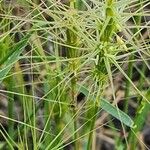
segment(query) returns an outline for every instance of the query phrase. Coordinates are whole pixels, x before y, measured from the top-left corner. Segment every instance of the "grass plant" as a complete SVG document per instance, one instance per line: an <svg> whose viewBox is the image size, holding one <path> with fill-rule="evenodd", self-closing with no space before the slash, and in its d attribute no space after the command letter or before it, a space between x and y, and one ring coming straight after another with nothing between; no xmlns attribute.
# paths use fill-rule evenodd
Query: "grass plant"
<svg viewBox="0 0 150 150"><path fill-rule="evenodd" d="M40 1L36 0L16 0L9 2L2 0L0 2L0 105L3 100L1 96L6 97L7 113L0 113L0 149L39 150L64 150L68 148L76 150L94 150L98 149L98 131L103 131L107 125L113 134L114 148L118 150L127 149L135 150L139 147L147 147L143 140L136 137L142 132L149 113L150 104L149 99L149 89L144 89L145 85L149 86L149 77L145 74L149 69L149 21L146 20L150 15L148 7L150 4L149 0L68 0L45 0ZM118 105L117 87L119 83L115 81L121 76L124 95L120 98L124 99L123 106L121 110ZM135 107L135 116L129 115L129 108L131 102ZM134 79L134 70L140 76L136 83ZM120 128L115 127L114 119L119 120ZM120 134L120 138L115 138L115 134ZM131 100L133 96L136 97L136 101ZM141 64L142 68L138 68L138 64ZM140 140L141 145L137 144Z"/></svg>

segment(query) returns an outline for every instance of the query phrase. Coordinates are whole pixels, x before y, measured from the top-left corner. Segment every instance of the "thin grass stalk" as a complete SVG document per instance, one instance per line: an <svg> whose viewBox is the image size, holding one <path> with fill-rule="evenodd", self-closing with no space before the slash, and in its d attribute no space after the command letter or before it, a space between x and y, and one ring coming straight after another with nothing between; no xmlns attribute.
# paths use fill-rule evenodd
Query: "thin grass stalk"
<svg viewBox="0 0 150 150"><path fill-rule="evenodd" d="M37 136L36 129L35 130L36 126L36 113L35 108L36 110L36 105L35 98L32 98L32 113L29 115L31 116L33 112L33 118L31 119L32 121L32 126L35 127L35 128L33 128L32 133L33 147L34 150L38 149L36 148L36 144L37 146L36 141ZM31 89L31 93L34 97L35 93L34 82L33 71L34 73L33 68L33 62L32 55L33 55L31 51L31 61L30 59L31 63L31 75L32 73L31 80L31 84L32 82Z"/></svg>
<svg viewBox="0 0 150 150"><path fill-rule="evenodd" d="M52 81L51 83L51 78L53 78L51 69L49 67L47 63L46 62L45 67L46 72L48 72L51 74L47 74L45 79L44 82L45 80L44 85L44 98L50 99L54 99L53 96L53 95L51 92L49 95L49 92L54 85L55 87L55 85ZM53 110L53 105L52 103L48 101L44 101L44 122L45 126L44 128L46 132L50 132L51 130L51 123L52 115L51 117ZM44 134L44 147L48 146L53 137L50 135ZM45 57L44 51L43 52L42 51L43 55L41 55ZM45 59L46 61L46 58ZM50 82L47 82L48 81Z"/></svg>
<svg viewBox="0 0 150 150"><path fill-rule="evenodd" d="M72 99L73 109L72 107L73 111L73 115L76 115L77 104L76 99L76 92L75 94L76 86L76 80L75 82L76 79L74 75L71 80L71 91ZM74 129L75 133L74 134L74 139L78 139L78 132L75 131L79 128L78 127L78 120L77 116L75 116L74 121ZM79 148L78 140L76 140L74 144L75 148L75 150L78 150Z"/></svg>
<svg viewBox="0 0 150 150"><path fill-rule="evenodd" d="M94 129L93 131L97 117L97 115L96 116L95 114L98 114L97 113L99 109L100 102L101 92L102 92L101 89L103 87L99 86L99 91L98 91L94 106L94 112L94 117L92 117L92 120L90 126L90 132L88 138L87 150L91 150L92 146L93 137L93 133Z"/></svg>
<svg viewBox="0 0 150 150"><path fill-rule="evenodd" d="M76 72L75 74L76 70L76 66L77 68L76 63L75 61L71 61L70 65L72 73L71 78L71 96L72 102L71 102L73 107L72 108L72 112L74 117L75 115L74 120L74 132L75 132L74 136L74 140L78 139L79 134L78 136L78 132L75 131L79 128L78 127L78 123L77 112L77 95L76 91L77 81ZM79 145L78 140L75 141L74 143L75 149L76 150L80 149L79 148ZM69 49L70 53L69 51L70 54L69 54L72 59L74 56L74 52L72 53L71 51L76 51L72 49Z"/></svg>
<svg viewBox="0 0 150 150"><path fill-rule="evenodd" d="M50 113L50 103L47 101L45 101L44 104L44 121L46 126L44 127L46 132L50 132L51 128L51 123L50 118L52 117L49 117ZM44 134L45 135L44 138L46 139L44 145L47 146L51 140L52 140L50 135ZM49 85L47 85L47 82L45 82L44 87L45 91L44 89L44 93L47 93L49 89ZM49 80L48 76L46 79ZM45 97L48 98L50 97Z"/></svg>
<svg viewBox="0 0 150 150"><path fill-rule="evenodd" d="M14 94L10 93L8 93L8 117L12 119L14 119ZM12 140L13 140L13 139L14 135L13 137L14 129L14 122L10 120L8 120L8 133ZM13 77L9 77L7 80L8 85L7 86L9 91L14 91L13 85L14 87L13 81Z"/></svg>
<svg viewBox="0 0 150 150"><path fill-rule="evenodd" d="M27 92L24 86L25 82L24 84L23 75L23 73L21 69L20 64L17 62L14 67L14 71L17 72L18 72L15 76L16 80L17 78L17 83L20 83L22 86L18 88L16 88L16 91L18 91L18 93L26 94ZM27 150L28 149L28 145L27 134L29 129L25 126L22 125L22 127L19 126L20 132L22 129L23 133L22 131L20 136L22 136L24 143L24 148L25 146ZM26 102L25 104L26 100L26 97L22 96L19 96L19 99L21 103L23 111L23 116L24 122L27 122L27 114L26 110L27 112L26 106ZM14 137L16 140L17 136L17 132L12 133L14 134ZM29 98L28 100L30 100Z"/></svg>
<svg viewBox="0 0 150 150"><path fill-rule="evenodd" d="M124 111L127 113L128 111L128 105L130 93L130 90L131 84L129 80L126 80L126 84L125 95L125 100L126 98L125 103ZM135 56L134 58L134 54L132 54L129 58L129 60L127 74L130 79L131 79L133 75L132 71L133 73L133 64L134 64L132 60L134 60ZM136 26L140 26L141 22L141 16L139 15L134 17L133 18L134 22ZM139 28L137 27L136 27L133 32L134 35L136 32L138 32ZM136 3L140 3L141 4L143 0L140 0ZM136 38L139 38L139 34L138 35L137 33ZM138 7L139 9L141 5L138 5Z"/></svg>

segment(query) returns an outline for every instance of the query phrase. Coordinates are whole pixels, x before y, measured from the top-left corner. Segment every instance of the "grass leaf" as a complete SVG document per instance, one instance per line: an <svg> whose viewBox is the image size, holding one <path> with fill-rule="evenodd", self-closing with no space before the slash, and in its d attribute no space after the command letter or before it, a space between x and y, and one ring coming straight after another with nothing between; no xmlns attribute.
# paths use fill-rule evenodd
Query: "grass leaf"
<svg viewBox="0 0 150 150"><path fill-rule="evenodd" d="M108 113L112 115L112 116L116 118L129 127L133 128L134 123L132 119L126 114L122 111L118 109L118 108L114 106L105 99L103 99L105 98L101 99L101 105L100 105L102 109L103 109ZM80 86L80 92L81 92L86 96L90 95L89 94L89 92L87 88L83 86Z"/></svg>
<svg viewBox="0 0 150 150"><path fill-rule="evenodd" d="M12 49L11 52L6 55L0 62L0 64L2 67L2 69L0 71L0 84L3 80L7 75L10 70L13 66L14 63L18 61L19 56L23 51L25 47L27 44L27 42L30 36L30 34L28 34L28 35L24 37L24 38L13 47L13 51Z"/></svg>

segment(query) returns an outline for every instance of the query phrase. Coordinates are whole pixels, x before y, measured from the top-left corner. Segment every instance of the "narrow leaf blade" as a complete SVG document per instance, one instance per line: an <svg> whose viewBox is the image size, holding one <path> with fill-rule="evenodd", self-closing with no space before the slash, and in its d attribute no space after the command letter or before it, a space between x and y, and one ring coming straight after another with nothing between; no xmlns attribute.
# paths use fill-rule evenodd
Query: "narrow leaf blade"
<svg viewBox="0 0 150 150"><path fill-rule="evenodd" d="M132 119L125 113L116 107L114 106L105 99L101 99L101 103L100 107L108 113L112 115L112 116L116 118L129 127L133 128L134 123ZM89 96L89 92L87 88L83 86L79 86L80 91L79 89L79 91L83 93L85 96Z"/></svg>
<svg viewBox="0 0 150 150"><path fill-rule="evenodd" d="M2 67L0 71L0 83L2 82L5 77L6 77L11 68L12 68L14 63L18 61L20 55L23 51L25 46L27 45L27 41L28 41L30 35L28 35L23 38L25 39L21 39L23 40L19 42L14 46L12 51L10 52L12 53L7 54L7 56L2 60L1 60L0 64Z"/></svg>

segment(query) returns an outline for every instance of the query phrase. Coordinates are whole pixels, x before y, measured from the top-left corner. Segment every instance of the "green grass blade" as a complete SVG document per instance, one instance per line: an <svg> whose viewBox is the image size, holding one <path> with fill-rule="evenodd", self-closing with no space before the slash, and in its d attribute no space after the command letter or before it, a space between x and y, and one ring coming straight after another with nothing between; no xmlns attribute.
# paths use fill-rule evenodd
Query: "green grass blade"
<svg viewBox="0 0 150 150"><path fill-rule="evenodd" d="M10 70L13 66L13 65L17 60L18 62L19 56L22 52L23 52L24 48L27 44L27 42L30 36L30 34L26 36L22 39L23 40L19 42L13 47L13 51L12 49L11 52L6 55L0 62L0 64L2 67L0 71L0 84L3 80L7 75Z"/></svg>
<svg viewBox="0 0 150 150"><path fill-rule="evenodd" d="M122 111L117 108L111 104L105 99L101 99L101 103L100 107L108 113L112 115L112 116L116 118L129 127L133 128L134 123L132 119L126 114ZM83 86L80 86L80 92L81 92L86 96L90 95L89 94L89 92L87 88Z"/></svg>

